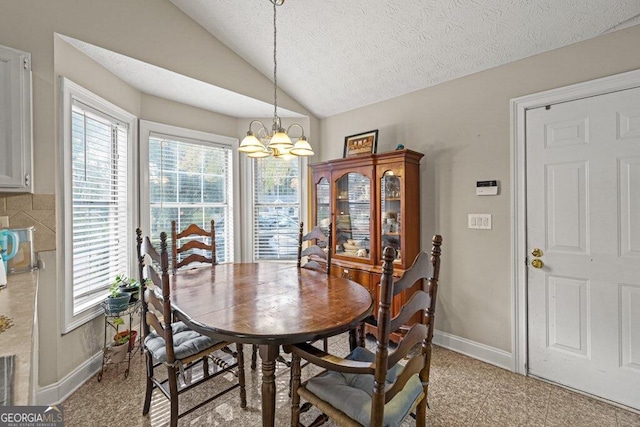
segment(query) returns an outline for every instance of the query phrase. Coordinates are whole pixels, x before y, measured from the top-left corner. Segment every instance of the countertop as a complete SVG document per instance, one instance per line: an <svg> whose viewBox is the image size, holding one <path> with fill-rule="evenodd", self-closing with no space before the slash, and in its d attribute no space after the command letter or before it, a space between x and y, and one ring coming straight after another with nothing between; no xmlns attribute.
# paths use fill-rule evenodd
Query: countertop
<svg viewBox="0 0 640 427"><path fill-rule="evenodd" d="M27 405L32 404L30 397L32 393L31 389L33 368L32 364L34 340L34 328L38 271L7 276L8 283L6 288L0 290L0 315L10 318L13 325L0 334L0 356L11 355L16 355L14 377L14 405Z"/></svg>

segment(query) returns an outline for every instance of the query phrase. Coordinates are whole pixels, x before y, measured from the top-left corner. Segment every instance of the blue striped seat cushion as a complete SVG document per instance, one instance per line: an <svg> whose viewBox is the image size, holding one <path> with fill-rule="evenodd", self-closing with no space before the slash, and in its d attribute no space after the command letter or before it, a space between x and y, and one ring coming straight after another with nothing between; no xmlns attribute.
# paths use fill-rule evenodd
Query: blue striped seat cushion
<svg viewBox="0 0 640 427"><path fill-rule="evenodd" d="M190 329L182 322L176 322L171 324L173 335L174 353L176 359L183 359L198 353L220 342L220 341L200 334ZM150 332L144 339L145 346L152 355L156 362L166 362L166 348L165 341L163 337L154 332Z"/></svg>
<svg viewBox="0 0 640 427"><path fill-rule="evenodd" d="M370 426L371 408L371 398L373 391L374 379L373 375L340 373L340 372L330 371L309 380L306 386L307 390L314 394L319 398L327 402L361 424L366 427ZM423 389L418 374L412 376L403 389L389 402L385 405L383 427L397 427L407 415L416 402ZM375 354L364 348L358 346L346 359L368 362L375 362ZM390 387L403 367L398 364L387 372L387 388Z"/></svg>

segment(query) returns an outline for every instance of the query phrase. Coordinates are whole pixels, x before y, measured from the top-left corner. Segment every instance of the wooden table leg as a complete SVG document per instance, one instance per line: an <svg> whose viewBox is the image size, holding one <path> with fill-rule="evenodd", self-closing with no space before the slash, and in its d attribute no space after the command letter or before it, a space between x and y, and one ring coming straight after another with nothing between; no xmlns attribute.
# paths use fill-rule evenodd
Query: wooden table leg
<svg viewBox="0 0 640 427"><path fill-rule="evenodd" d="M260 357L262 361L262 370L263 374L262 387L262 423L263 427L274 427L275 419L275 400L276 396L275 375L275 371L276 359L279 353L279 345L260 345L259 347Z"/></svg>
<svg viewBox="0 0 640 427"><path fill-rule="evenodd" d="M349 331L349 345L350 351L354 351L358 344L358 336L357 331L359 330L355 328Z"/></svg>

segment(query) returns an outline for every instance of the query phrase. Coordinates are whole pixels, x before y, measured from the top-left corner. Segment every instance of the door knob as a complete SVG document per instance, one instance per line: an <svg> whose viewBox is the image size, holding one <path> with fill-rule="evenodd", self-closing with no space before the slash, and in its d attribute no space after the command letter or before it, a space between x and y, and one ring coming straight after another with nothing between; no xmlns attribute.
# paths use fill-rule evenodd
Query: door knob
<svg viewBox="0 0 640 427"><path fill-rule="evenodd" d="M533 259L531 262L531 266L538 269L543 267L544 266L544 262L542 260L538 259Z"/></svg>
<svg viewBox="0 0 640 427"><path fill-rule="evenodd" d="M538 248L534 248L531 253L532 256L537 257L541 257L543 255L543 251L542 250Z"/></svg>

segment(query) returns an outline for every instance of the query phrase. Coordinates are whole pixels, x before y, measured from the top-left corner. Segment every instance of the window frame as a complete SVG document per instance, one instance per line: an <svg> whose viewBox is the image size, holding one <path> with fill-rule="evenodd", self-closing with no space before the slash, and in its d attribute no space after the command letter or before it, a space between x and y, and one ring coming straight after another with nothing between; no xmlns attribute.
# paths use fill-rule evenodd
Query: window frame
<svg viewBox="0 0 640 427"><path fill-rule="evenodd" d="M213 144L219 146L225 146L231 149L232 157L231 163L232 169L232 182L234 186L232 193L232 214L234 218L233 225L233 245L234 251L232 255L235 263L241 258L241 241L240 200L239 181L240 177L239 168L239 157L237 149L239 144L238 138L231 137L145 120L140 120L140 147L139 156L140 171L139 175L140 183L140 222L143 233L148 233L151 227L150 211L149 164L149 140L152 134L159 134L169 138L173 137L183 140L191 140L195 143ZM171 230L167 230L168 236Z"/></svg>
<svg viewBox="0 0 640 427"><path fill-rule="evenodd" d="M72 235L73 231L72 148L72 115L73 99L103 114L128 125L127 140L127 172L128 176L127 189L127 215L128 227L133 237L133 227L138 216L137 187L137 117L68 79L62 76L59 81L61 90L60 116L62 120L60 141L61 147L59 154L61 192L63 196L60 203L60 213L62 229L58 236L58 246L62 255L58 257L58 266L63 285L61 334L65 334L103 314L103 308L97 304L75 315L73 313L73 244ZM128 243L127 272L131 277L136 277L136 260L134 240L132 236Z"/></svg>
<svg viewBox="0 0 640 427"><path fill-rule="evenodd" d="M255 260L255 223L253 214L255 210L255 177L253 164L254 159L242 155L243 178L242 185L242 191L248 201L248 205L243 210L243 223L247 225L243 228L246 232L243 236L242 254L243 258L246 262L264 262L287 263L295 262L295 260ZM308 218L310 196L308 177L309 176L308 169L308 157L298 157L299 162L299 180L300 184L299 195L299 210L300 214L299 219L305 223L305 230L309 229Z"/></svg>

